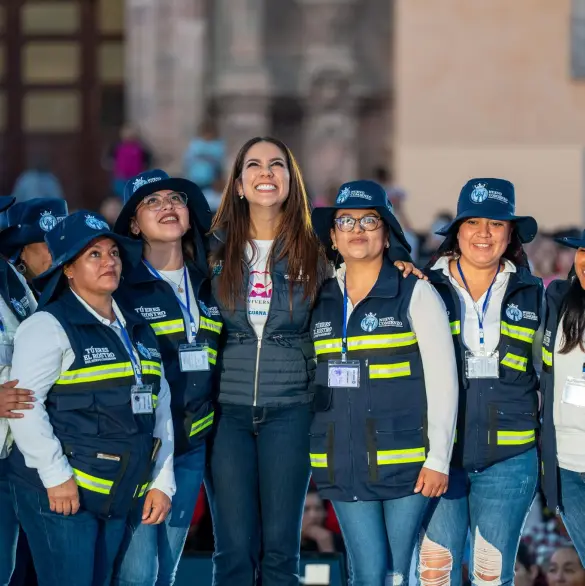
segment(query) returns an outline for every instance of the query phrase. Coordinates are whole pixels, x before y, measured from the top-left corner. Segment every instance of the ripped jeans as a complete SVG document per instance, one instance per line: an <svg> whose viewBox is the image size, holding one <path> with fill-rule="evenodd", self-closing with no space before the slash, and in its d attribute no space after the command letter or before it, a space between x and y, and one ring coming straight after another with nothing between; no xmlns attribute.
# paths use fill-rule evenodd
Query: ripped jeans
<svg viewBox="0 0 585 586"><path fill-rule="evenodd" d="M513 584L515 560L523 526L534 497L538 478L538 459L536 448L477 472L469 472L458 469L451 469L449 489L446 494L432 503L427 512L418 550L420 586L460 586L462 582L462 563L468 530L470 534L471 548L469 570L469 579L474 586L500 586Z"/></svg>
<svg viewBox="0 0 585 586"><path fill-rule="evenodd" d="M348 502L332 501L341 528L347 552L349 576L349 586L399 586L408 584L409 572L413 553L424 516L430 500L419 493L396 499L381 501L352 501Z"/></svg>

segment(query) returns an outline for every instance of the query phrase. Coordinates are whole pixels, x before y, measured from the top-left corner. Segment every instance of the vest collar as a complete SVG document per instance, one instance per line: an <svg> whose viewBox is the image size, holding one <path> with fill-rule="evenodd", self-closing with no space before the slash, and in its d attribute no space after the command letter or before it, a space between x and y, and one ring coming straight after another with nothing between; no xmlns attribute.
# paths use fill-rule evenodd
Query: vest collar
<svg viewBox="0 0 585 586"><path fill-rule="evenodd" d="M399 286L401 275L391 261L385 257L377 280L373 287L366 298L393 298L397 296L399 292ZM345 276L345 263L343 263L336 272L336 276L335 281L343 288L343 284Z"/></svg>
<svg viewBox="0 0 585 586"><path fill-rule="evenodd" d="M130 286L151 282L155 282L159 281L146 266L143 261L130 268L126 274L124 274L124 283ZM192 263L187 260L186 264L193 289L196 297L197 297L201 284L208 278Z"/></svg>

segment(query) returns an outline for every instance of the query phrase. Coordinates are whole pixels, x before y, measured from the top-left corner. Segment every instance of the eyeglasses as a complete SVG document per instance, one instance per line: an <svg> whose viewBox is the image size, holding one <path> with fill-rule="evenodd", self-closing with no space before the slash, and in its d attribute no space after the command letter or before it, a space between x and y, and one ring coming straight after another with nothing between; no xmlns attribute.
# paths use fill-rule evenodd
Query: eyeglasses
<svg viewBox="0 0 585 586"><path fill-rule="evenodd" d="M142 201L140 205L145 206L150 211L157 212L164 208L167 204L172 206L173 208L178 209L186 207L188 198L186 193L180 192L172 192L166 195L155 193L145 197Z"/></svg>
<svg viewBox="0 0 585 586"><path fill-rule="evenodd" d="M359 219L348 216L342 216L335 219L334 221L338 229L343 232L350 232L354 229L356 222L359 222L360 227L365 231L375 231L380 225L381 217L374 215L366 215Z"/></svg>

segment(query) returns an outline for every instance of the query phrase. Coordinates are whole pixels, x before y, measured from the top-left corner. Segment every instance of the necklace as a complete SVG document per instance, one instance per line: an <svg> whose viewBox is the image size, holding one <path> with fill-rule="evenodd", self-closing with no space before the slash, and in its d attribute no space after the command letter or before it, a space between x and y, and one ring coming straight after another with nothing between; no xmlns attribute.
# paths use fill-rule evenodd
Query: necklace
<svg viewBox="0 0 585 586"><path fill-rule="evenodd" d="M178 293L184 293L184 289L182 286L185 276L185 271L181 269L181 278L178 284L175 280L162 273L160 273L163 278L164 279L172 285L176 285Z"/></svg>

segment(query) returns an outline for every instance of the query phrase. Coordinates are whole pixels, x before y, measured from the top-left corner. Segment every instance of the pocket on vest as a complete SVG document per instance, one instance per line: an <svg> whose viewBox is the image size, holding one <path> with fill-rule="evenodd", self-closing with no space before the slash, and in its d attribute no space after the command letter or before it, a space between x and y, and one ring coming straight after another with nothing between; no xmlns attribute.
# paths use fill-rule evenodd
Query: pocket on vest
<svg viewBox="0 0 585 586"><path fill-rule="evenodd" d="M529 364L529 357L526 349L518 346L507 345L505 349L504 356L500 355L500 375L507 382L512 382L517 380L527 373Z"/></svg>
<svg viewBox="0 0 585 586"><path fill-rule="evenodd" d="M67 434L81 434L94 436L98 434L98 417L92 408L94 405L94 394L86 392L78 394L61 394L55 393L49 398L58 413L53 419L55 420L53 425L56 431Z"/></svg>
<svg viewBox="0 0 585 586"><path fill-rule="evenodd" d="M132 411L130 390L126 393L110 393L103 391L95 394L95 405L98 416L98 435L103 436L110 434L118 434L121 432L128 435L138 433L138 424Z"/></svg>
<svg viewBox="0 0 585 586"><path fill-rule="evenodd" d="M184 430L190 444L194 446L198 444L200 440L207 436L212 431L215 415L213 404L209 401L207 401L195 411L186 411L184 426Z"/></svg>
<svg viewBox="0 0 585 586"><path fill-rule="evenodd" d="M501 447L502 448L534 445L536 441L536 429L538 426L536 418L536 411L532 411L511 405L509 406L498 403L497 405L493 404L489 406L489 422L488 441L491 448Z"/></svg>
<svg viewBox="0 0 585 586"><path fill-rule="evenodd" d="M335 456L334 452L335 434L335 423L317 422L312 425L310 433L310 462L313 479L317 487L321 487L334 485L336 481L335 474ZM348 467L351 464L347 462Z"/></svg>

